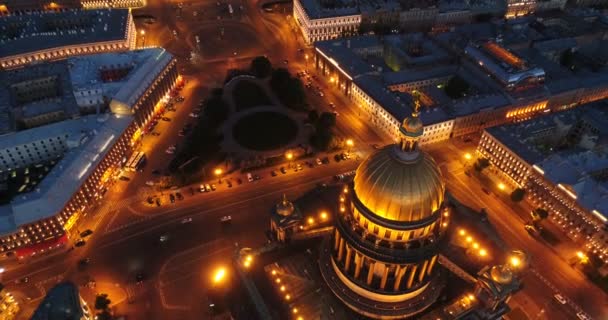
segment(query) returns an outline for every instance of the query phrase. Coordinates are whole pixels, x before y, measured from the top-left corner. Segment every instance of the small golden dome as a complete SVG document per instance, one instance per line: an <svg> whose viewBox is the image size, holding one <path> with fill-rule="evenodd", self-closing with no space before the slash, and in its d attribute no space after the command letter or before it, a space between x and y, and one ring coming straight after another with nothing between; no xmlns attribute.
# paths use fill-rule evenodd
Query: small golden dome
<svg viewBox="0 0 608 320"><path fill-rule="evenodd" d="M445 187L443 183L441 173L433 159L422 151L410 152L403 152L398 145L389 145L367 158L357 169L354 181L354 190L358 198L364 206L377 215L386 219L401 222L411 222L420 220L432 215L435 211L439 209L444 199Z"/></svg>
<svg viewBox="0 0 608 320"><path fill-rule="evenodd" d="M402 124L402 128L401 129L404 134L409 135L421 136L423 134L423 130L424 126L422 122L419 117L415 116L411 117L409 117L404 120Z"/></svg>
<svg viewBox="0 0 608 320"><path fill-rule="evenodd" d="M295 210L295 208L292 202L288 201L286 195L284 194L281 202L276 205L276 213L284 217L292 215Z"/></svg>
<svg viewBox="0 0 608 320"><path fill-rule="evenodd" d="M495 266L490 270L490 274L493 281L500 284L507 284L513 281L513 273L507 268L502 267L498 266Z"/></svg>

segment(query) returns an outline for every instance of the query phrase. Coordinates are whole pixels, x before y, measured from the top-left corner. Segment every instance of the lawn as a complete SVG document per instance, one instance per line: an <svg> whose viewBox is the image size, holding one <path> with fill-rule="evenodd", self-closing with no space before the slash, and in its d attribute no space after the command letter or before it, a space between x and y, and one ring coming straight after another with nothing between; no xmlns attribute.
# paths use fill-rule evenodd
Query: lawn
<svg viewBox="0 0 608 320"><path fill-rule="evenodd" d="M250 81L240 80L235 86L233 93L235 103L237 111L242 111L251 108L259 106L267 106L272 104L269 98L262 89L255 83Z"/></svg>
<svg viewBox="0 0 608 320"><path fill-rule="evenodd" d="M276 112L261 112L248 115L239 120L233 128L233 133L236 141L242 146L249 149L259 151L266 151L280 148L286 145L296 137L298 129L295 122L287 116Z"/></svg>

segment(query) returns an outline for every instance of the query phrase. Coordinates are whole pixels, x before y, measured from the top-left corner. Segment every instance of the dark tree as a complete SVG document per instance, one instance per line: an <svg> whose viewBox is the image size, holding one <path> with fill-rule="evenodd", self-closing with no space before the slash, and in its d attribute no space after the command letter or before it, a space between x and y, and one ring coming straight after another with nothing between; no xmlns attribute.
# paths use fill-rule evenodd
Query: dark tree
<svg viewBox="0 0 608 320"><path fill-rule="evenodd" d="M511 193L510 197L513 202L519 202L523 200L525 194L525 190L521 188L517 188Z"/></svg>
<svg viewBox="0 0 608 320"><path fill-rule="evenodd" d="M564 50L560 56L560 65L564 67L568 68L572 70L574 69L574 53L571 48Z"/></svg>
<svg viewBox="0 0 608 320"><path fill-rule="evenodd" d="M453 99L457 99L463 97L468 91L470 86L465 80L458 76L455 76L449 79L444 89L447 95Z"/></svg>
<svg viewBox="0 0 608 320"><path fill-rule="evenodd" d="M308 122L312 124L316 123L319 118L319 114L317 110L315 109L308 111Z"/></svg>
<svg viewBox="0 0 608 320"><path fill-rule="evenodd" d="M532 217L533 217L535 221L540 221L545 219L549 216L548 211L542 208L537 208L532 211Z"/></svg>
<svg viewBox="0 0 608 320"><path fill-rule="evenodd" d="M286 88L291 77L291 76L288 70L284 68L278 68L273 71L272 72L270 82L271 87L276 91L282 89L286 89Z"/></svg>
<svg viewBox="0 0 608 320"><path fill-rule="evenodd" d="M111 302L110 298L109 300L107 294L99 294L96 296L95 303L95 309L100 310L107 310Z"/></svg>
<svg viewBox="0 0 608 320"><path fill-rule="evenodd" d="M259 78L264 78L269 77L272 71L272 65L268 58L264 56L258 56L251 61L250 70L253 74L254 75Z"/></svg>
<svg viewBox="0 0 608 320"><path fill-rule="evenodd" d="M298 110L307 110L307 105L305 91L300 79L292 77L287 69L281 68L273 70L270 81L270 86L284 105L290 108Z"/></svg>
<svg viewBox="0 0 608 320"><path fill-rule="evenodd" d="M481 171L489 166L490 164L489 160L485 158L478 158L474 166L475 170L480 171Z"/></svg>
<svg viewBox="0 0 608 320"><path fill-rule="evenodd" d="M203 111L204 115L208 120L210 125L216 127L220 125L227 119L229 112L227 104L223 100L220 96L211 96L207 101L206 106Z"/></svg>
<svg viewBox="0 0 608 320"><path fill-rule="evenodd" d="M112 320L113 318L109 311L108 310L104 310L101 312L97 313L96 318L98 320Z"/></svg>
<svg viewBox="0 0 608 320"><path fill-rule="evenodd" d="M317 129L329 129L333 128L336 124L336 116L334 113L330 112L323 112L320 116L318 121L316 125Z"/></svg>

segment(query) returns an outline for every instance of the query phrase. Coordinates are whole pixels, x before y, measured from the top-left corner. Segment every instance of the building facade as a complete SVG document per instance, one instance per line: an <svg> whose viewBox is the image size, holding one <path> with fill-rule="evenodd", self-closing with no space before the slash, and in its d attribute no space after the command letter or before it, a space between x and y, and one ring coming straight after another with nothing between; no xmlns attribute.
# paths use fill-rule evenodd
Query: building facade
<svg viewBox="0 0 608 320"><path fill-rule="evenodd" d="M88 9L114 8L138 8L146 6L147 2L146 0L79 0L83 8Z"/></svg>
<svg viewBox="0 0 608 320"><path fill-rule="evenodd" d="M14 146L5 145L0 153L4 161L14 161L13 165L20 167L26 163L35 163L42 157L60 157L57 163L37 187L35 191L16 196L9 205L0 206L4 218L1 222L0 252L6 253L11 252L18 257L24 257L45 252L52 248L64 246L76 232L75 224L103 195L107 187L117 178L116 174L137 145L142 135L147 132L149 123L162 108L162 101L168 97L170 91L181 83L175 58L162 49L158 48L124 54L134 56L139 65L122 85L110 97L110 112L103 115L90 115L16 133L15 143L22 140L28 142ZM117 61L120 57L100 55L74 58L70 61L73 72L83 77L82 83L88 85L87 70L98 76L98 63L108 60ZM73 132L66 130L66 126L74 127ZM38 130L45 137L38 139ZM46 137L46 132L57 134ZM72 81L81 81L73 76ZM37 155L43 149L46 153Z"/></svg>
<svg viewBox="0 0 608 320"><path fill-rule="evenodd" d="M597 141L603 139L589 138L601 136L600 131L602 126L597 127L598 122L592 121L595 125L589 125L589 116L585 116L586 112L591 112L601 119L601 114L596 113L593 108L589 110L572 110L515 125L494 128L484 131L477 149L478 156L488 159L491 164L490 170L504 183L512 188L523 188L526 192L526 198L533 206L545 209L549 212L549 219L562 230L568 237L581 244L604 261L608 262L608 219L605 212L608 205L604 198L608 195L608 189L602 178L608 167L608 161ZM535 146L563 144L564 142L581 149L577 152L569 152L550 154L543 154Z"/></svg>
<svg viewBox="0 0 608 320"><path fill-rule="evenodd" d="M130 10L76 10L74 11L48 12L38 12L34 14L25 16L10 16L0 19L0 27L19 26L14 37L4 40L0 53L0 68L5 69L17 68L28 64L65 59L72 56L110 52L116 52L132 50L136 48L136 33L134 21Z"/></svg>
<svg viewBox="0 0 608 320"><path fill-rule="evenodd" d="M362 16L355 10L344 15L334 15L330 14L326 15L310 16L304 8L305 2L296 0L293 6L293 16L300 29L302 35L307 43L312 43L317 41L333 39L337 38L346 34L356 34L362 21Z"/></svg>

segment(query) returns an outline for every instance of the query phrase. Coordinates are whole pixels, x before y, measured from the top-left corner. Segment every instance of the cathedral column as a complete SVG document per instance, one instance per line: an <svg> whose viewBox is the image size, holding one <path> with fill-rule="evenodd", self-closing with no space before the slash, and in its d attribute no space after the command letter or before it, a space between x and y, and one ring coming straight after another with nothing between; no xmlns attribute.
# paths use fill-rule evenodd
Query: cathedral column
<svg viewBox="0 0 608 320"><path fill-rule="evenodd" d="M407 283L407 289L410 289L412 286L415 274L418 268L418 265L416 264L414 265L413 265L409 272L409 277Z"/></svg>
<svg viewBox="0 0 608 320"><path fill-rule="evenodd" d="M401 282L404 275L407 270L407 265L403 265L405 266L398 266L396 272L396 278L394 286L394 291L398 291L401 285Z"/></svg>
<svg viewBox="0 0 608 320"><path fill-rule="evenodd" d="M347 244L346 249L347 253L346 254L345 268L344 270L347 274L351 263L352 258L352 254L353 250L354 249L350 248Z"/></svg>
<svg viewBox="0 0 608 320"><path fill-rule="evenodd" d="M425 260L421 269L420 270L418 277L418 281L421 282L426 274L426 269L429 263L429 260Z"/></svg>
<svg viewBox="0 0 608 320"><path fill-rule="evenodd" d="M355 269L354 278L357 279L359 277L362 265L364 264L364 260L362 255L361 255L357 252L355 252Z"/></svg>
<svg viewBox="0 0 608 320"><path fill-rule="evenodd" d="M389 272L389 265L385 264L384 267L383 275L382 276L380 285L380 289L384 289L386 285L387 280Z"/></svg>
<svg viewBox="0 0 608 320"><path fill-rule="evenodd" d="M344 239L341 238L339 242L339 246L338 253L337 261L341 261L343 257L345 242L344 244Z"/></svg>
<svg viewBox="0 0 608 320"><path fill-rule="evenodd" d="M438 255L436 255L431 258L429 266L427 270L427 274L429 275L431 274L436 261L438 257Z"/></svg>
<svg viewBox="0 0 608 320"><path fill-rule="evenodd" d="M335 229L334 242L334 250L338 250L339 243L341 236L340 238L340 234L337 228Z"/></svg>
<svg viewBox="0 0 608 320"><path fill-rule="evenodd" d="M373 261L370 261L367 278L366 282L368 286L371 285L372 279L373 279L374 271L375 264L376 262L372 260Z"/></svg>

